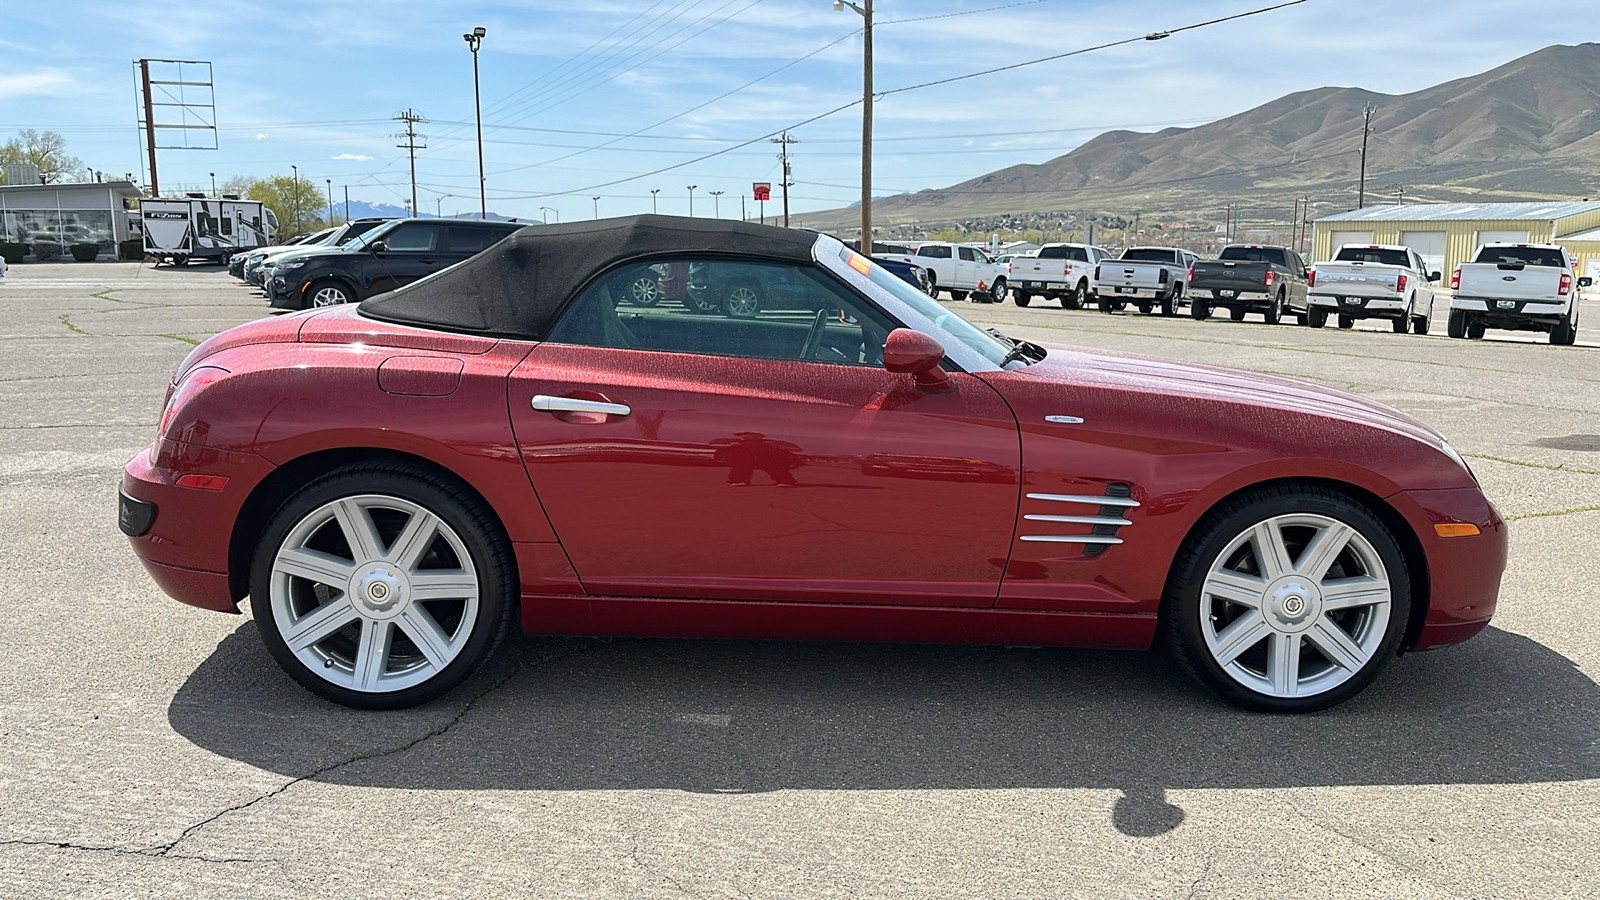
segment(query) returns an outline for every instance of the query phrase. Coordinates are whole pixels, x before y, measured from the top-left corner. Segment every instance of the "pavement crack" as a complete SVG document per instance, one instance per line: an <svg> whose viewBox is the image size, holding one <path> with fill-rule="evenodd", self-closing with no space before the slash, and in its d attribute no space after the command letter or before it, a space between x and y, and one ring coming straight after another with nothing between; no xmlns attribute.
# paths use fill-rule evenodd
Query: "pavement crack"
<svg viewBox="0 0 1600 900"><path fill-rule="evenodd" d="M1511 515L1504 517L1509 521L1515 521L1540 518L1558 517L1583 513L1600 511L1600 504L1566 508L1560 510L1544 511Z"/></svg>
<svg viewBox="0 0 1600 900"><path fill-rule="evenodd" d="M282 794L298 784L317 779L355 763L380 759L407 752L428 741L445 734L461 722L480 700L503 687L524 672L548 666L613 643L613 639L595 641L527 664L516 666L462 703L448 720L411 740L395 746L372 752L360 751L308 773L291 779L279 786L240 803L230 806L188 826L172 841L133 852L171 858L176 848L206 827L234 813L248 809Z"/></svg>
<svg viewBox="0 0 1600 900"><path fill-rule="evenodd" d="M1187 900L1195 900L1201 886L1211 875L1217 861L1217 854L1211 854L1207 858L1204 870L1191 883L1186 896Z"/></svg>
<svg viewBox="0 0 1600 900"><path fill-rule="evenodd" d="M0 847L6 846L39 847L78 852L110 854L114 855L187 860L219 864L238 864L277 863L279 860L245 858L228 858L199 855L160 853L150 848L138 849L129 849L112 846L84 845L66 841L57 841L33 839L0 839Z"/></svg>

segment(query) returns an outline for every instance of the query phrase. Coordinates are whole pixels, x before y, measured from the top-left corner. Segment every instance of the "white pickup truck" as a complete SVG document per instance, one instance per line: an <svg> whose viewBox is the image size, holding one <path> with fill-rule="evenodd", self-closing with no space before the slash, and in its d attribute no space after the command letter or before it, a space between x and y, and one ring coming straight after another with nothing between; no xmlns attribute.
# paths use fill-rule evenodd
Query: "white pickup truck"
<svg viewBox="0 0 1600 900"><path fill-rule="evenodd" d="M1190 269L1198 255L1182 248L1156 247L1129 247L1117 259L1101 262L1095 270L1096 296L1100 309L1105 312L1119 311L1130 301L1146 316L1159 305L1162 316L1174 316L1184 295Z"/></svg>
<svg viewBox="0 0 1600 900"><path fill-rule="evenodd" d="M1406 246L1347 244L1340 247L1331 261L1316 264L1308 273L1308 311L1303 323L1314 328L1322 328L1330 315L1336 316L1339 328L1350 329L1356 319L1377 318L1389 319L1393 332L1403 334L1412 328L1420 335L1428 334L1435 294L1433 285L1441 279L1439 271L1429 272L1419 254Z"/></svg>
<svg viewBox="0 0 1600 900"><path fill-rule="evenodd" d="M1446 330L1451 338L1481 338L1486 328L1548 332L1550 344L1572 345L1577 337L1579 312L1578 291L1591 285L1592 279L1575 275L1573 260L1562 246L1550 244L1488 243L1480 246L1472 262L1460 265L1452 272L1450 313Z"/></svg>
<svg viewBox="0 0 1600 900"><path fill-rule="evenodd" d="M1042 246L1035 257L1015 257L1010 264L1010 288L1015 305L1027 307L1034 296L1059 299L1063 309L1079 309L1095 292L1094 271L1096 266L1111 257L1110 252L1098 246L1073 243L1050 243Z"/></svg>
<svg viewBox="0 0 1600 900"><path fill-rule="evenodd" d="M942 243L931 243L919 245L913 254L888 254L889 258L901 260L924 269L929 280L929 293L936 298L940 290L947 290L953 299L958 301L970 298L987 302L1003 302L1008 292L1007 267L996 263L982 250L972 246Z"/></svg>

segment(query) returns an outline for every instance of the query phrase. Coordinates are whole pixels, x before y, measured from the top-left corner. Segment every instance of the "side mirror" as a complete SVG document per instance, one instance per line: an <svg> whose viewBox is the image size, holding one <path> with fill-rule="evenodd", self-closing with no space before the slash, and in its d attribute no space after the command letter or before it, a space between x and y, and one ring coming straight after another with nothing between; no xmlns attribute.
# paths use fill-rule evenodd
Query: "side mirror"
<svg viewBox="0 0 1600 900"><path fill-rule="evenodd" d="M1578 284L1580 288L1587 288L1593 286L1593 278L1589 276L1581 276L1578 280Z"/></svg>
<svg viewBox="0 0 1600 900"><path fill-rule="evenodd" d="M1432 271L1428 273L1428 279L1430 283L1438 282L1442 280L1441 272L1437 271Z"/></svg>
<svg viewBox="0 0 1600 900"><path fill-rule="evenodd" d="M367 249L374 255L388 250L388 245L386 239L379 239L368 244Z"/></svg>
<svg viewBox="0 0 1600 900"><path fill-rule="evenodd" d="M945 357L944 348L935 338L912 329L900 328L889 333L884 345L883 360L885 369L891 372L911 375L919 388L927 393L940 394L954 391L954 383L940 365Z"/></svg>

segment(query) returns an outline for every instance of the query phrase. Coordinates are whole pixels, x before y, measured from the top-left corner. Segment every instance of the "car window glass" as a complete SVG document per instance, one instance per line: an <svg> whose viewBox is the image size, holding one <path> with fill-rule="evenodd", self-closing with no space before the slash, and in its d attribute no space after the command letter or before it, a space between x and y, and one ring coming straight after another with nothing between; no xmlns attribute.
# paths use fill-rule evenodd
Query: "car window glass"
<svg viewBox="0 0 1600 900"><path fill-rule="evenodd" d="M679 257L648 264L630 264L614 269L590 285L567 309L547 339L554 343L636 350L870 366L881 366L883 343L894 324L815 267L717 258Z"/></svg>
<svg viewBox="0 0 1600 900"><path fill-rule="evenodd" d="M929 258L942 258L946 259L951 258L951 248L947 246L926 246L919 249L917 255Z"/></svg>
<svg viewBox="0 0 1600 900"><path fill-rule="evenodd" d="M958 249L960 259L966 261L977 261L977 255L973 249L968 247L960 247Z"/></svg>
<svg viewBox="0 0 1600 900"><path fill-rule="evenodd" d="M388 249L392 251L426 251L434 249L434 241L437 231L432 225L425 223L406 223L397 227L384 236Z"/></svg>
<svg viewBox="0 0 1600 900"><path fill-rule="evenodd" d="M1485 247L1475 261L1480 262L1502 264L1517 264L1565 268L1565 262L1560 251L1555 249L1524 246L1503 246L1501 247Z"/></svg>
<svg viewBox="0 0 1600 900"><path fill-rule="evenodd" d="M504 234L496 230L481 227L461 226L449 226L444 229L444 251L455 252L476 253L499 241Z"/></svg>

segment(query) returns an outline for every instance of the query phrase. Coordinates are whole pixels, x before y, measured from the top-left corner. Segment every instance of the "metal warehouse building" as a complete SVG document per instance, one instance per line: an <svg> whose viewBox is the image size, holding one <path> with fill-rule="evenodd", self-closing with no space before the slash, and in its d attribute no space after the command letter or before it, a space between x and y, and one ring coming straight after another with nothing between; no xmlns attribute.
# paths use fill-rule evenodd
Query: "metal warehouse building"
<svg viewBox="0 0 1600 900"><path fill-rule="evenodd" d="M1491 242L1559 243L1578 260L1579 273L1593 276L1600 285L1600 202L1566 202L1398 205L1369 207L1322 217L1314 222L1312 260L1329 260L1338 246L1348 243L1408 245L1417 251L1431 268L1440 271L1447 284L1451 268L1469 260L1479 244Z"/></svg>

